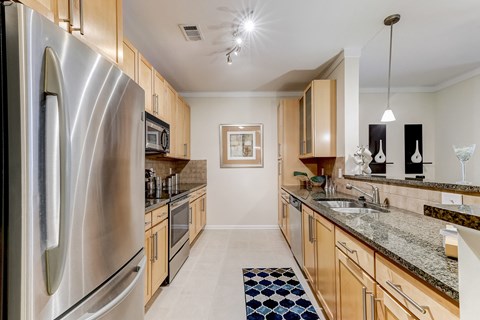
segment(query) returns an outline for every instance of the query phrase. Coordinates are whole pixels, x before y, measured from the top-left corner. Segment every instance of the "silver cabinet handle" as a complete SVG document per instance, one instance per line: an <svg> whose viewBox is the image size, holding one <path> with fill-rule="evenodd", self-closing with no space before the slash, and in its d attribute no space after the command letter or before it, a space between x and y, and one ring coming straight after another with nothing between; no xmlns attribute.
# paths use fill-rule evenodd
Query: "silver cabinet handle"
<svg viewBox="0 0 480 320"><path fill-rule="evenodd" d="M187 143L185 143L184 146L184 157L187 157Z"/></svg>
<svg viewBox="0 0 480 320"><path fill-rule="evenodd" d="M362 306L363 316L363 320L367 320L367 312L366 299L367 289L366 287L362 287Z"/></svg>
<svg viewBox="0 0 480 320"><path fill-rule="evenodd" d="M153 262L155 261L154 257L155 253L154 248L154 236L153 233L150 237L151 243L151 254L150 261Z"/></svg>
<svg viewBox="0 0 480 320"><path fill-rule="evenodd" d="M410 303L419 311L423 314L427 313L426 312L425 307L421 306L410 297L404 293L401 289L401 286L393 283L391 281L387 280L386 283L394 290L404 298Z"/></svg>
<svg viewBox="0 0 480 320"><path fill-rule="evenodd" d="M84 35L84 7L83 0L78 0L79 2L79 9L80 21L80 25L79 27L75 27L73 21L74 23L73 14L73 6L74 8L73 1L75 0L70 0L70 5L71 11L70 9L71 15L72 15L70 19L71 23L71 31L80 31L80 35Z"/></svg>
<svg viewBox="0 0 480 320"><path fill-rule="evenodd" d="M155 260L158 260L158 230L155 234Z"/></svg>
<svg viewBox="0 0 480 320"><path fill-rule="evenodd" d="M192 209L190 206L189 211L190 209L189 219L189 223L192 224Z"/></svg>
<svg viewBox="0 0 480 320"><path fill-rule="evenodd" d="M145 222L145 226L149 225L151 222Z"/></svg>
<svg viewBox="0 0 480 320"><path fill-rule="evenodd" d="M92 320L100 318L111 310L126 298L130 294L142 277L146 264L146 260L144 256L139 264L132 270L137 273L135 277L129 285L125 289L125 290L118 295L112 300L95 312L93 313L87 313L78 320Z"/></svg>
<svg viewBox="0 0 480 320"><path fill-rule="evenodd" d="M375 297L373 293L374 292L367 292L368 295L370 295L371 311L371 320L375 320L376 319L375 315L376 311L375 304Z"/></svg>
<svg viewBox="0 0 480 320"><path fill-rule="evenodd" d="M45 250L47 291L49 295L53 295L59 287L64 272L68 238L66 234L68 211L68 189L70 166L70 147L68 142L70 138L67 110L64 105L64 84L60 61L53 48L47 47L45 51L44 62L44 93L46 97L46 147L45 183L46 187L46 215L47 225L52 225L52 230L47 229L47 249Z"/></svg>
<svg viewBox="0 0 480 320"><path fill-rule="evenodd" d="M350 254L354 254L357 253L357 250L353 249L351 249L347 246L346 242L343 242L337 241L337 245L338 244L347 250Z"/></svg>
<svg viewBox="0 0 480 320"><path fill-rule="evenodd" d="M312 218L309 214L308 218L309 220L309 242L312 243L313 243L312 228Z"/></svg>

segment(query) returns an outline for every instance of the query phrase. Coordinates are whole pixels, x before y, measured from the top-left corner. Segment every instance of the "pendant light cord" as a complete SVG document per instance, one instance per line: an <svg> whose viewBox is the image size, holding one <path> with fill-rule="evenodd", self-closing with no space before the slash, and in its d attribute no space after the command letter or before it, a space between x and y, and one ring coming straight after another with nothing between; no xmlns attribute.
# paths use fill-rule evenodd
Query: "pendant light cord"
<svg viewBox="0 0 480 320"><path fill-rule="evenodd" d="M389 51L390 49L389 56L389 63L388 80L388 84L387 103L387 109L390 109L390 90L391 74L391 70L392 52L392 48L393 30L393 22L390 26L390 46Z"/></svg>

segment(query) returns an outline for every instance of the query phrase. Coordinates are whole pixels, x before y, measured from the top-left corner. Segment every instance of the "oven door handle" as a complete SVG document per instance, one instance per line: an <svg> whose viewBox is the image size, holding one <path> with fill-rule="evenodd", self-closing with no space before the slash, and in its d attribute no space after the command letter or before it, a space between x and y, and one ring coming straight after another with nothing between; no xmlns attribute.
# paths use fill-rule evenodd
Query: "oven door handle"
<svg viewBox="0 0 480 320"><path fill-rule="evenodd" d="M173 210L184 204L189 202L189 198L188 197L182 200L179 200L175 201L170 204L170 210Z"/></svg>

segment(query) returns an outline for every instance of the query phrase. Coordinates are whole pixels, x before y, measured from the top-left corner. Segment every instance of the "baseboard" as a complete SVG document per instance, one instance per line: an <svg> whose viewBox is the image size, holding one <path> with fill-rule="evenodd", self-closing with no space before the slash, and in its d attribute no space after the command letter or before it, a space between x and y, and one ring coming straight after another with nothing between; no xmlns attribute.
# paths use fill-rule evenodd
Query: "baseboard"
<svg viewBox="0 0 480 320"><path fill-rule="evenodd" d="M207 230L272 230L279 229L279 225L206 225L205 228Z"/></svg>

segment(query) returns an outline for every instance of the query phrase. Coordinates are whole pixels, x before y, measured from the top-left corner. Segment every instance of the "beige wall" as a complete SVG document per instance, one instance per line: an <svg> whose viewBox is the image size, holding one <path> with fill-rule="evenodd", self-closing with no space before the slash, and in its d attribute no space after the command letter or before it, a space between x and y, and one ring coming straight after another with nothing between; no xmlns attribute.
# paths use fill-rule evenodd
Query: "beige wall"
<svg viewBox="0 0 480 320"><path fill-rule="evenodd" d="M208 209L207 226L211 228L264 228L277 227L277 160L276 156L277 138L277 98L216 97L191 97L186 100L191 108L191 159L207 159L207 205ZM220 168L219 139L219 124L239 124L241 123L263 123L264 163L264 168Z"/></svg>

